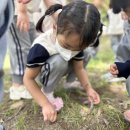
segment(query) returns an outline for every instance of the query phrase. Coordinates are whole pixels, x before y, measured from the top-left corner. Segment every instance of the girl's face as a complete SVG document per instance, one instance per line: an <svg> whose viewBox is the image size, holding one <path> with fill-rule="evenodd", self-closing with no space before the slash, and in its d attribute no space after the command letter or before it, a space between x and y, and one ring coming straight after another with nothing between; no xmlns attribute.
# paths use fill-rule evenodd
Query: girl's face
<svg viewBox="0 0 130 130"><path fill-rule="evenodd" d="M93 0L93 4L98 8L102 7L103 3L103 0Z"/></svg>
<svg viewBox="0 0 130 130"><path fill-rule="evenodd" d="M80 35L76 33L72 33L67 36L63 34L58 34L57 37L58 42L63 48L73 51L80 51L86 48L87 47L80 47Z"/></svg>
<svg viewBox="0 0 130 130"><path fill-rule="evenodd" d="M130 7L127 8L123 10L126 14L128 17L129 19L130 17Z"/></svg>

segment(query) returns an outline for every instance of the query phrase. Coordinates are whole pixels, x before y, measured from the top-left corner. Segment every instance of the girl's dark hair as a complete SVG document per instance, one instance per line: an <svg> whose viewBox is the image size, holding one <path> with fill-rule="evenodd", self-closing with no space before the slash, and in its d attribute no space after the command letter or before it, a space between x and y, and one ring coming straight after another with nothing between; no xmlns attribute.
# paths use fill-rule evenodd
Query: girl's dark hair
<svg viewBox="0 0 130 130"><path fill-rule="evenodd" d="M113 9L113 12L117 14L118 13L122 11L120 10L124 10L129 7L130 7L130 0L110 0L110 4L112 9Z"/></svg>
<svg viewBox="0 0 130 130"><path fill-rule="evenodd" d="M57 34L64 34L67 36L72 33L77 33L79 34L81 39L80 40L80 47L88 46L94 42L95 42L95 44L99 41L98 39L102 32L102 26L100 18L100 14L96 7L92 4L88 3L84 1L76 1L62 7L62 5L58 4L53 5L46 11L44 16L39 20L36 26L37 31L39 31L43 32L42 29L42 23L46 15L51 15L57 11L57 10L62 9L58 17L57 24Z"/></svg>

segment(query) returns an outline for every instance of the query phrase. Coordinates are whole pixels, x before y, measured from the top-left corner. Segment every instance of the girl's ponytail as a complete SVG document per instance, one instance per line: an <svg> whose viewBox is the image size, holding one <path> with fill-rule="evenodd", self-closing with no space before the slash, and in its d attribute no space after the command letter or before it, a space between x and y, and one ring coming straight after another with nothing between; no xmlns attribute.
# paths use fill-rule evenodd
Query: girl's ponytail
<svg viewBox="0 0 130 130"><path fill-rule="evenodd" d="M49 16L56 12L58 10L63 8L64 7L60 4L57 4L50 6L46 11L44 15L40 18L36 26L36 30L40 32L43 32L42 28L42 24L45 17L45 16L49 15Z"/></svg>

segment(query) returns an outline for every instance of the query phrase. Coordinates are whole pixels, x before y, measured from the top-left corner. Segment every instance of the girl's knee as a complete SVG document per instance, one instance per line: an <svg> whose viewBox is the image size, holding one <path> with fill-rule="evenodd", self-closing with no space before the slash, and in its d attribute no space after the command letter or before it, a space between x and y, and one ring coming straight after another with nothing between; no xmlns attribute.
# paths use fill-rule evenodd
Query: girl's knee
<svg viewBox="0 0 130 130"><path fill-rule="evenodd" d="M53 66L53 68L60 70L58 71L62 70L66 70L68 67L68 62L63 59L60 55L55 55L51 57L48 62L51 63L49 64Z"/></svg>

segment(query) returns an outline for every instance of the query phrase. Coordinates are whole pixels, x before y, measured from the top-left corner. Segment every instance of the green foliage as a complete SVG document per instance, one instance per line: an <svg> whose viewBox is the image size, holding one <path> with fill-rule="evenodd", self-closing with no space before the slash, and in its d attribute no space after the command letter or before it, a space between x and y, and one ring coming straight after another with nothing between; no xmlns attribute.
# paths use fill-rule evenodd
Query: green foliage
<svg viewBox="0 0 130 130"><path fill-rule="evenodd" d="M101 0L101 8L100 6L99 10L101 14L101 17L102 21L104 24L105 25L109 24L108 23L107 16L106 18L107 14L107 13L109 2L108 0ZM93 3L95 1L93 0L84 0L87 2Z"/></svg>

